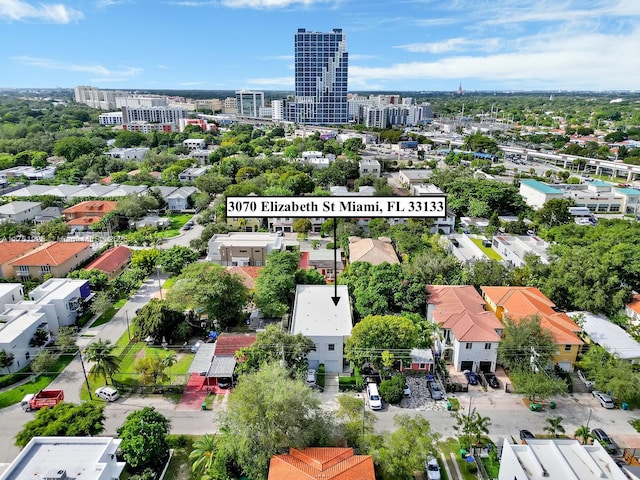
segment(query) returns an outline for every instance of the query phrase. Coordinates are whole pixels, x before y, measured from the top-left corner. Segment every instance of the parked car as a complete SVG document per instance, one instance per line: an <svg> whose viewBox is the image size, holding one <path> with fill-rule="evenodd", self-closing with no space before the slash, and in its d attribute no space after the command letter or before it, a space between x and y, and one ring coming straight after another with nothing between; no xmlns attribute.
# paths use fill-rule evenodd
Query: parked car
<svg viewBox="0 0 640 480"><path fill-rule="evenodd" d="M609 452L614 454L618 452L618 448L617 444L613 441L603 429L597 428L590 431L596 441L602 444L605 449Z"/></svg>
<svg viewBox="0 0 640 480"><path fill-rule="evenodd" d="M596 383L592 381L587 379L583 371L579 370L578 369L577 374L578 377L581 381L590 391L594 389Z"/></svg>
<svg viewBox="0 0 640 480"><path fill-rule="evenodd" d="M312 369L309 369L306 374L305 381L306 385L311 387L315 387L317 384L317 374L316 370Z"/></svg>
<svg viewBox="0 0 640 480"><path fill-rule="evenodd" d="M217 379L217 386L222 389L227 389L231 388L232 384L232 379L228 377L222 377Z"/></svg>
<svg viewBox="0 0 640 480"><path fill-rule="evenodd" d="M430 393L431 396L433 400L442 400L444 397L442 391L436 381L431 381L428 386Z"/></svg>
<svg viewBox="0 0 640 480"><path fill-rule="evenodd" d="M610 396L603 392L596 390L592 390L592 394L600 403L602 407L609 409L613 409L615 406L613 400Z"/></svg>
<svg viewBox="0 0 640 480"><path fill-rule="evenodd" d="M115 401L119 398L119 394L117 390L112 387L104 386L99 388L95 391L95 395L99 398L103 399L109 402Z"/></svg>
<svg viewBox="0 0 640 480"><path fill-rule="evenodd" d="M485 373L484 376L486 380L488 385L492 388L497 389L500 385L498 380L495 374L491 373Z"/></svg>
<svg viewBox="0 0 640 480"><path fill-rule="evenodd" d="M405 383L404 389L403 392L403 396L406 397L410 397L412 392L411 391L410 387Z"/></svg>
<svg viewBox="0 0 640 480"><path fill-rule="evenodd" d="M192 346L191 347L191 351L192 353L196 353L201 345L201 343L202 342L198 341Z"/></svg>
<svg viewBox="0 0 640 480"><path fill-rule="evenodd" d="M535 435L531 432L529 430L523 429L519 431L519 437L524 445L524 442L525 444L527 439L535 439Z"/></svg>
<svg viewBox="0 0 640 480"><path fill-rule="evenodd" d="M425 461L424 466L426 475L428 480L440 480L441 476L440 467L437 458L433 456L429 456Z"/></svg>
<svg viewBox="0 0 640 480"><path fill-rule="evenodd" d="M187 223L188 224L185 224L182 228L182 230L187 231L191 229L192 227L192 225L191 225Z"/></svg>
<svg viewBox="0 0 640 480"><path fill-rule="evenodd" d="M478 379L474 372L465 369L464 374L467 379L468 383L471 385L478 385Z"/></svg>

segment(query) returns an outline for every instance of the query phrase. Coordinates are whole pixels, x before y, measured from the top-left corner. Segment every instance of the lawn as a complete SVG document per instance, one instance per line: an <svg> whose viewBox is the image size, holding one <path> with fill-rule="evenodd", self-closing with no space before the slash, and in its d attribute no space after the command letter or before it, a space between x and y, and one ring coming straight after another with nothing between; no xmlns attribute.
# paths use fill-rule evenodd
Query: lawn
<svg viewBox="0 0 640 480"><path fill-rule="evenodd" d="M482 241L482 239L478 238L471 238L471 239L475 245L476 244L488 258L493 259L491 260L501 261L503 260L501 256L493 249L492 248L483 246Z"/></svg>
<svg viewBox="0 0 640 480"><path fill-rule="evenodd" d="M444 454L445 458L450 459L450 453L453 453L456 459L456 461L464 479L467 480L477 480L476 475L467 471L466 463L460 456L459 452L460 448L457 439L452 438L448 438L440 442L438 446ZM443 467L443 470L442 468L443 478L445 478L446 473ZM453 471L452 474L454 476L456 475Z"/></svg>
<svg viewBox="0 0 640 480"><path fill-rule="evenodd" d="M162 230L157 233L158 238L167 238L174 237L180 234L182 228L187 221L193 217L193 214L178 214L174 215L170 215L169 217L171 220L171 227L165 230Z"/></svg>
<svg viewBox="0 0 640 480"><path fill-rule="evenodd" d="M20 402L25 395L32 393L34 394L47 387L58 375L72 360L74 356L72 355L61 355L54 365L51 372L46 374L41 375L35 378L35 381L27 383L23 385L4 392L0 394L0 408L4 408L8 406L13 405Z"/></svg>
<svg viewBox="0 0 640 480"><path fill-rule="evenodd" d="M105 312L92 323L91 327L96 327L104 324L109 322L115 315L119 310L121 308L125 305L129 298L123 298L114 303L111 308Z"/></svg>

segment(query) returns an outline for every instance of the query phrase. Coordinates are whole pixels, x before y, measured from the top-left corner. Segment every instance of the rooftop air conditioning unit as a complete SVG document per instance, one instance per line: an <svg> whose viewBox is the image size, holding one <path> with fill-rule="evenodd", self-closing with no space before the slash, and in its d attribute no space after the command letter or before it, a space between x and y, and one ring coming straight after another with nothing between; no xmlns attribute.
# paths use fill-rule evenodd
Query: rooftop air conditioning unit
<svg viewBox="0 0 640 480"><path fill-rule="evenodd" d="M51 469L45 474L44 479L45 480L65 480L67 479L66 470L60 469Z"/></svg>

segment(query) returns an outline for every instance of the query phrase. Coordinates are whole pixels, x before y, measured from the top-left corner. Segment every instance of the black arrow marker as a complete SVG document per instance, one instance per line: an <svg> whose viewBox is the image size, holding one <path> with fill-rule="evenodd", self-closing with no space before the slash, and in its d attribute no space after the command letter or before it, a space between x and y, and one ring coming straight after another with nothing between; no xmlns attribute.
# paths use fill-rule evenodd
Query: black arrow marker
<svg viewBox="0 0 640 480"><path fill-rule="evenodd" d="M333 236L334 248L334 295L335 296L331 297L333 302L336 307L340 300L337 291L337 232L337 220L334 216Z"/></svg>

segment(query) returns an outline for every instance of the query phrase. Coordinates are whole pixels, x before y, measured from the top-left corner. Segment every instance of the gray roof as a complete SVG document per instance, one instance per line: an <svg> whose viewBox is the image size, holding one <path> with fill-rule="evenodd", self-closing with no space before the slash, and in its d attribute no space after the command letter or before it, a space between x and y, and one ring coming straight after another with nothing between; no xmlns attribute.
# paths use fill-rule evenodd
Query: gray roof
<svg viewBox="0 0 640 480"><path fill-rule="evenodd" d="M40 202L18 201L13 201L1 206L0 207L0 214L14 214L26 211L30 209L40 205Z"/></svg>
<svg viewBox="0 0 640 480"><path fill-rule="evenodd" d="M232 377L235 369L236 361L233 356L214 356L213 360L210 365L209 369L207 373L207 377L223 378L228 377Z"/></svg>
<svg viewBox="0 0 640 480"><path fill-rule="evenodd" d="M167 199L176 198L187 198L193 194L197 192L197 188L189 186L184 186L186 187L181 187L177 189L172 192L166 197Z"/></svg>
<svg viewBox="0 0 640 480"><path fill-rule="evenodd" d="M39 185L30 185L26 187L10 192L3 196L16 197L24 197L44 195L46 192L52 188L50 185Z"/></svg>
<svg viewBox="0 0 640 480"><path fill-rule="evenodd" d="M584 314L583 330L593 342L601 346L610 353L623 360L628 360L640 358L640 344L630 336L627 332L604 316L597 315L587 312L568 312L568 315L572 318L580 314Z"/></svg>
<svg viewBox="0 0 640 480"><path fill-rule="evenodd" d="M215 343L201 343L188 370L188 373L206 373L209 369L212 362L213 357L215 349Z"/></svg>

